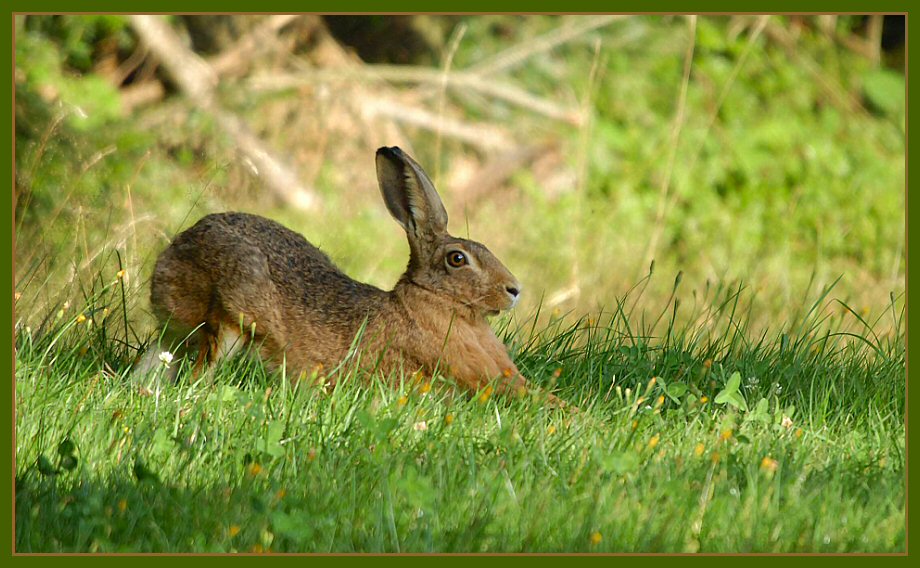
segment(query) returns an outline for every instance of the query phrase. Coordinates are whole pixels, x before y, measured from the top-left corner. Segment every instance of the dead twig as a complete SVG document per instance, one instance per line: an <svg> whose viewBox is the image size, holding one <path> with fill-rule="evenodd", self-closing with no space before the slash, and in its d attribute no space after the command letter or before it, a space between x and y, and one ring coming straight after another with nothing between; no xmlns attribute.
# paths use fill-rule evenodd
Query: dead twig
<svg viewBox="0 0 920 568"><path fill-rule="evenodd" d="M239 75L244 72L257 54L265 51L266 47L276 45L276 33L301 16L295 15L278 15L266 18L260 25L238 40L234 45L218 55L206 60L216 75L220 78ZM136 81L122 89L122 107L125 113L130 113L136 108L157 102L165 96L167 92L158 79L149 76ZM121 65L111 79L116 86L120 86L130 73L134 72L147 58L148 50L144 43Z"/></svg>
<svg viewBox="0 0 920 568"><path fill-rule="evenodd" d="M472 123L447 117L416 107L412 107L399 102L378 97L359 96L356 102L362 113L366 118L382 117L436 132L486 150L505 149L514 145L513 141L504 130L490 124Z"/></svg>
<svg viewBox="0 0 920 568"><path fill-rule="evenodd" d="M240 38L233 46L209 60L212 67L219 76L235 75L245 71L255 54L265 50L266 45L271 45L276 39L277 34L285 27L301 16L296 15L274 15L268 17L249 33Z"/></svg>
<svg viewBox="0 0 920 568"><path fill-rule="evenodd" d="M560 45L571 41L585 34L613 23L631 17L624 15L603 15L599 16L584 17L571 25L563 25L551 31L525 42L516 45L470 67L466 70L483 75L491 75L508 70L523 64L526 60L535 55L549 51Z"/></svg>
<svg viewBox="0 0 920 568"><path fill-rule="evenodd" d="M465 210L472 204L480 201L500 188L502 184L519 170L553 148L555 143L547 143L545 144L525 145L505 150L497 153L482 166L476 173L456 194L453 206L460 210Z"/></svg>
<svg viewBox="0 0 920 568"><path fill-rule="evenodd" d="M249 82L249 87L259 91L273 91L294 89L314 85L319 81L338 80L363 81L370 79L377 79L393 83L414 83L434 86L443 83L449 88L457 90L471 90L508 103L551 119L558 120L577 126L581 124L581 115L578 110L567 108L537 96L512 84L494 79L487 79L476 73L462 71L444 74L441 70L423 67L388 65L368 65L348 70L313 69L293 74L265 73L254 76Z"/></svg>
<svg viewBox="0 0 920 568"><path fill-rule="evenodd" d="M252 134L247 124L239 117L223 109L217 101L214 92L218 82L218 75L208 63L183 45L178 35L161 17L146 15L131 15L129 20L139 36L148 46L152 54L156 56L182 92L200 108L214 117L217 123L232 140L270 190L286 203L301 209L313 209L321 204L317 195L301 185L295 173L277 157L265 143Z"/></svg>

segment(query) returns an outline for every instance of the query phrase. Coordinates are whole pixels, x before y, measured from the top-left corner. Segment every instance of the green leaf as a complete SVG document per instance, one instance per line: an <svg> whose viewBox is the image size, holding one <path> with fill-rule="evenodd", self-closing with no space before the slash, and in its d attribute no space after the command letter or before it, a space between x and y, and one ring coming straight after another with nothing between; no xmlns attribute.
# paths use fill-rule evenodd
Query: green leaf
<svg viewBox="0 0 920 568"><path fill-rule="evenodd" d="M726 390L736 392L739 390L741 382L741 377L740 372L736 371L730 376L726 386Z"/></svg>
<svg viewBox="0 0 920 568"><path fill-rule="evenodd" d="M261 441L261 451L273 457L278 458L283 456L285 452L281 442L283 436L285 425L283 421L273 421L268 427L266 435Z"/></svg>
<svg viewBox="0 0 920 568"><path fill-rule="evenodd" d="M902 112L906 103L905 81L903 75L888 69L880 68L868 72L864 78L863 86L866 98L881 111L890 114L898 114Z"/></svg>
<svg viewBox="0 0 920 568"><path fill-rule="evenodd" d="M728 403L743 411L747 411L748 409L746 402L742 395L738 392L734 392L736 393L731 394L728 400Z"/></svg>
<svg viewBox="0 0 920 568"><path fill-rule="evenodd" d="M602 462L605 469L619 475L623 475L638 470L640 463L638 455L631 452L616 452L603 457Z"/></svg>
<svg viewBox="0 0 920 568"><path fill-rule="evenodd" d="M740 392L741 376L737 370L730 376L725 388L716 395L715 400L716 404L727 404L742 410L747 410L746 402L743 396Z"/></svg>
<svg viewBox="0 0 920 568"><path fill-rule="evenodd" d="M687 385L683 383L673 383L667 386L667 392L669 396L679 398L683 396L690 389Z"/></svg>

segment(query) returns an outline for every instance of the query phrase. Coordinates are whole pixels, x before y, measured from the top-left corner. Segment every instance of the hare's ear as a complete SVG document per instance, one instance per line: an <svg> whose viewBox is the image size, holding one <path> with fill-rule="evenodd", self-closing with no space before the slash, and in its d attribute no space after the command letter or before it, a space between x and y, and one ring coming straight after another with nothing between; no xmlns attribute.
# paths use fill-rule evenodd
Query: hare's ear
<svg viewBox="0 0 920 568"><path fill-rule="evenodd" d="M442 202L432 182L419 164L397 147L381 147L376 154L376 166L379 185L384 200L391 214L410 236L418 237L424 234L442 234L446 232L448 217Z"/></svg>

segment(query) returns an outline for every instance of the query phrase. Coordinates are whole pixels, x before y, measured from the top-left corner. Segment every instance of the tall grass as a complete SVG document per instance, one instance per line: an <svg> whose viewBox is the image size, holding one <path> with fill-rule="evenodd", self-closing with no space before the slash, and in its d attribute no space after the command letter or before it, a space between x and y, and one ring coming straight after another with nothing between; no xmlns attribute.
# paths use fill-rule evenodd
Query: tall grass
<svg viewBox="0 0 920 568"><path fill-rule="evenodd" d="M746 327L745 291L726 287L712 290L720 307L699 312L691 325L675 326L676 301L664 306L644 305L640 286L610 313L572 323L562 319L497 322L523 370L535 383L580 406L580 413L546 409L538 398L496 398L487 391L463 394L446 378L382 377L344 370L332 390L319 387L321 376L291 384L280 371L269 374L257 359L241 355L195 380L183 360L177 383L138 384L128 378L136 347L118 339L127 300L118 293L122 281L115 276L84 304L58 308L37 328L18 327L16 350L16 548L20 551L584 551L897 551L905 549L904 373L903 313L892 306L892 334L878 338L867 324L861 333L842 331L841 309L821 294L801 307L806 316L793 328L751 336Z"/></svg>

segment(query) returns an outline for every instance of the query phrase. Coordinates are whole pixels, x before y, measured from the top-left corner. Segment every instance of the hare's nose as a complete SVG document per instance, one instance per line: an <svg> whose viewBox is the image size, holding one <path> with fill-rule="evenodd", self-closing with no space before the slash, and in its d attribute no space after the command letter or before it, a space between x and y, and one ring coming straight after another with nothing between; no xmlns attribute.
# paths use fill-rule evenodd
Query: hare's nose
<svg viewBox="0 0 920 568"><path fill-rule="evenodd" d="M506 291L514 298L516 298L520 293L520 288L519 284L514 286L506 286Z"/></svg>

